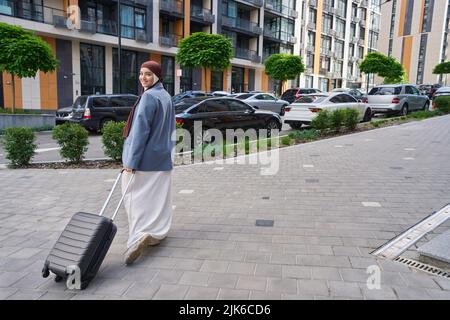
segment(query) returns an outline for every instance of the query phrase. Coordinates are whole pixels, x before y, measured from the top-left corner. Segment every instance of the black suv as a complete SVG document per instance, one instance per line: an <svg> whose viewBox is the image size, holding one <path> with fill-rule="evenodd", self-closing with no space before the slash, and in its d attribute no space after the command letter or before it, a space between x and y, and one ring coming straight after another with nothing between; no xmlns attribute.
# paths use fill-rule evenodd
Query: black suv
<svg viewBox="0 0 450 320"><path fill-rule="evenodd" d="M126 121L133 106L139 97L131 94L111 94L109 95L86 95L77 97L72 107L72 112L70 117L64 118L69 122L77 123L91 131L100 131L107 121Z"/></svg>

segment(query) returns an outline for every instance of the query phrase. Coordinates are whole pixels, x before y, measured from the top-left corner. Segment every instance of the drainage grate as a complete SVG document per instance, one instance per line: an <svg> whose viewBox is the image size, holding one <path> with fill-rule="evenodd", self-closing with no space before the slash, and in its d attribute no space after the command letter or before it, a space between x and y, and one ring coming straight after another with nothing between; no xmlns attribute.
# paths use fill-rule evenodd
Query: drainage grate
<svg viewBox="0 0 450 320"><path fill-rule="evenodd" d="M271 198L268 196L263 196L262 199L264 200L268 200Z"/></svg>
<svg viewBox="0 0 450 320"><path fill-rule="evenodd" d="M446 221L450 216L450 204L427 217L409 229L371 253L373 255L381 257L387 259L393 260L415 243L426 234L434 229Z"/></svg>
<svg viewBox="0 0 450 320"><path fill-rule="evenodd" d="M258 221L257 219L255 224L256 226L265 227L273 227L274 223L274 220L263 220L259 219Z"/></svg>
<svg viewBox="0 0 450 320"><path fill-rule="evenodd" d="M394 259L394 261L405 265L412 268L437 276L443 277L449 279L450 279L450 273L439 268L411 259L402 257L398 257Z"/></svg>

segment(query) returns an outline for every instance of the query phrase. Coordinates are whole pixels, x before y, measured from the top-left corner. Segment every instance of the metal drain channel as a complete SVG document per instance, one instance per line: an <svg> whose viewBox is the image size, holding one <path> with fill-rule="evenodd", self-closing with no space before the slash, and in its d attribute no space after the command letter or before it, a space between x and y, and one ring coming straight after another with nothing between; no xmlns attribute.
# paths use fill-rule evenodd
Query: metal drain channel
<svg viewBox="0 0 450 320"><path fill-rule="evenodd" d="M442 277L450 279L450 273L441 269L421 262L407 258L402 257L398 257L393 260L396 262L403 264L407 266L433 275Z"/></svg>
<svg viewBox="0 0 450 320"><path fill-rule="evenodd" d="M447 220L450 216L450 204L436 212L427 217L406 231L382 246L370 254L381 257L387 259L393 260L415 243L427 233L431 231Z"/></svg>

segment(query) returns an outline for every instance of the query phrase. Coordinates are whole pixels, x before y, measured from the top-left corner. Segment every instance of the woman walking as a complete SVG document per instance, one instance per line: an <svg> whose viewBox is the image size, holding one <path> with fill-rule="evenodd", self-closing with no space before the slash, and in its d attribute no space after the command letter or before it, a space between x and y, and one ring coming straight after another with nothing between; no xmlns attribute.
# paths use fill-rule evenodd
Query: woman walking
<svg viewBox="0 0 450 320"><path fill-rule="evenodd" d="M134 171L134 177L124 199L125 208L128 216L129 230L129 236L127 244L128 249L125 255L125 264L131 264L141 255L146 246L159 244L161 240L165 238L170 228L172 219L171 188L171 175L173 167L171 154L174 146L172 135L175 129L175 117L170 94L163 88L161 66L155 61L146 61L141 66L139 78L144 90L131 112L124 130L124 144L122 158L124 168L126 172L123 176L122 185L123 191Z"/></svg>

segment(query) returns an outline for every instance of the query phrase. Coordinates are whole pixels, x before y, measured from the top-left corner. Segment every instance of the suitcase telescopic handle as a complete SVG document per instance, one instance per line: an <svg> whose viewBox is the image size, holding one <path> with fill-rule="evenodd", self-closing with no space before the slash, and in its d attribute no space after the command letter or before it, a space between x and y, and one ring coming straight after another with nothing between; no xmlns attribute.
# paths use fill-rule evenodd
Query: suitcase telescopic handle
<svg viewBox="0 0 450 320"><path fill-rule="evenodd" d="M111 190L99 214L101 216L103 215L108 204L122 176L125 169L122 169L117 177ZM126 186L125 190L119 202L111 219L114 220L118 212L126 194L131 183L135 175L134 170L132 174L132 175Z"/></svg>

